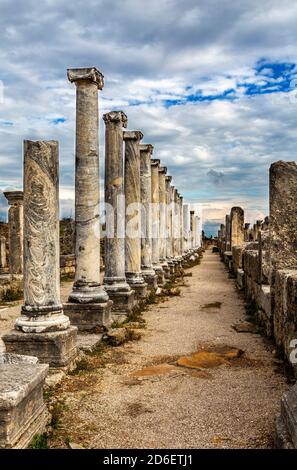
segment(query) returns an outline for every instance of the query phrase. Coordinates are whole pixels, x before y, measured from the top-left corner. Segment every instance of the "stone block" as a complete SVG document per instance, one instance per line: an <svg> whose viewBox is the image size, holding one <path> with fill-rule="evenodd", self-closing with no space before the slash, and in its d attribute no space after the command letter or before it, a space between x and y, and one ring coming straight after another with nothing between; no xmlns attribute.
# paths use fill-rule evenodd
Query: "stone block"
<svg viewBox="0 0 297 470"><path fill-rule="evenodd" d="M285 393L281 401L281 411L280 415L276 418L276 438L275 445L277 448L288 449L297 449L297 384L295 384L289 391Z"/></svg>
<svg viewBox="0 0 297 470"><path fill-rule="evenodd" d="M77 348L76 344L77 336L77 328L72 326L66 330L53 332L41 333L25 333L20 331L14 330L2 336L7 352L10 353L23 354L38 357L40 363L48 364L52 367L57 368L69 368L73 363L77 355Z"/></svg>
<svg viewBox="0 0 297 470"><path fill-rule="evenodd" d="M142 283L138 284L133 284L133 289L135 292L135 297L136 301L143 300L147 297L148 292L147 291L147 284L145 283Z"/></svg>
<svg viewBox="0 0 297 470"><path fill-rule="evenodd" d="M14 355L4 354L0 359L0 448L6 448L22 449L28 447L34 435L38 433L43 433L49 420L49 414L43 400L43 388L46 376L48 372L48 365L36 363L37 359L19 355Z"/></svg>
<svg viewBox="0 0 297 470"><path fill-rule="evenodd" d="M287 269L283 269L275 272L274 287L272 293L272 303L274 336L277 344L282 350L287 360L290 361L290 354L292 349L290 345L291 340L297 339L297 304L296 300L297 296L297 270Z"/></svg>
<svg viewBox="0 0 297 470"><path fill-rule="evenodd" d="M112 309L112 314L119 314L117 315L127 314L131 312L135 304L135 291L133 290L128 291L112 290L106 289L108 293L109 299L113 302Z"/></svg>
<svg viewBox="0 0 297 470"><path fill-rule="evenodd" d="M105 331L110 325L112 320L111 315L112 301L110 300L103 303L74 303L70 302L63 304L63 309L65 314L69 317L71 325L73 325L77 327L79 331L99 333Z"/></svg>
<svg viewBox="0 0 297 470"><path fill-rule="evenodd" d="M243 247L241 246L233 246L232 249L232 260L234 272L236 273L238 269L242 269L242 265Z"/></svg>
<svg viewBox="0 0 297 470"><path fill-rule="evenodd" d="M244 271L241 269L237 269L236 276L236 280L238 288L241 290L244 288Z"/></svg>

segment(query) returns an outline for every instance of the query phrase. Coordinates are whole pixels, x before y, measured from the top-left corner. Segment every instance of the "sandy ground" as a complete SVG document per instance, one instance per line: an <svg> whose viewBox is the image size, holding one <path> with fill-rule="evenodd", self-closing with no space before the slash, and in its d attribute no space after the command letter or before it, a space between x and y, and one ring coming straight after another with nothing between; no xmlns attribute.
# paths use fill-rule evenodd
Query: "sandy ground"
<svg viewBox="0 0 297 470"><path fill-rule="evenodd" d="M246 320L243 300L236 290L234 280L230 279L217 254L207 251L200 266L190 269L194 276L185 278L187 286L182 288L181 296L172 298L165 303L150 306L144 315L147 325L140 340L113 349L102 366L93 371L83 371L75 376L68 376L58 390L58 395L64 398L66 403L59 428L49 442L52 447L66 447L65 441L73 441L87 448L264 448L273 446L274 419L279 410L281 394L288 388L284 376L277 372L275 360L269 345L260 335L235 332L231 325ZM244 350L244 355L234 362L201 371L174 366L177 358L201 349L226 345ZM221 307L203 308L208 303L221 302ZM150 371L143 372L143 367L160 365Z"/></svg>

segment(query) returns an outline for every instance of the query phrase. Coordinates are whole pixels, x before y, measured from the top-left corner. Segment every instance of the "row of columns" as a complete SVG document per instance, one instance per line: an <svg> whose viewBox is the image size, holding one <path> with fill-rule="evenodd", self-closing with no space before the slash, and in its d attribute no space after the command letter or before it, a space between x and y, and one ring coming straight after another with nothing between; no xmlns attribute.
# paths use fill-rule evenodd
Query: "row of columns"
<svg viewBox="0 0 297 470"><path fill-rule="evenodd" d="M143 134L139 131L126 131L128 117L121 111L113 111L104 115L105 127L105 194L106 216L105 270L102 283L100 277L99 162L99 128L98 90L102 90L104 83L103 75L96 68L68 69L68 79L76 85L75 219L76 240L75 245L76 269L74 283L67 302L62 306L60 296L59 255L59 202L58 141L24 141L24 303L20 317L16 320L15 330L4 336L7 351L38 356L41 362L47 362L56 367L67 366L76 356L76 331L100 332L109 327L112 319L111 313L127 314L138 302L146 297L148 291L164 284L164 280L190 256L195 255L199 246L198 221L193 210L189 212L189 206L183 204L183 199L171 182L166 167L161 166L160 160L152 158L153 146L141 144Z"/></svg>

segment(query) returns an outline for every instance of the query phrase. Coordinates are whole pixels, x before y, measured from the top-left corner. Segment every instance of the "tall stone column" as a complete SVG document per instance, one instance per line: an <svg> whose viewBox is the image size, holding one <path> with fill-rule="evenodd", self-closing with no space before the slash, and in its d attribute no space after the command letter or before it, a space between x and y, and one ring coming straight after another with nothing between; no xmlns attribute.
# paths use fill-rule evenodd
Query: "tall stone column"
<svg viewBox="0 0 297 470"><path fill-rule="evenodd" d="M183 207L183 234L185 250L185 255L190 248L190 211L189 206L188 204L184 204Z"/></svg>
<svg viewBox="0 0 297 470"><path fill-rule="evenodd" d="M136 298L139 300L145 298L147 294L147 285L144 280L141 270L141 205L140 182L140 141L144 135L139 131L124 131L125 151L125 193L126 215L126 232L125 245L126 277L128 284L135 290Z"/></svg>
<svg viewBox="0 0 297 470"><path fill-rule="evenodd" d="M196 211L192 210L190 212L190 231L191 233L190 238L191 250L194 250L194 246L195 242L194 238L195 226L195 212Z"/></svg>
<svg viewBox="0 0 297 470"><path fill-rule="evenodd" d="M10 274L15 275L23 275L23 191L5 191L4 194L9 204L8 218L9 236L9 270Z"/></svg>
<svg viewBox="0 0 297 470"><path fill-rule="evenodd" d="M172 238L172 195L171 186L172 176L165 176L166 196L166 225L167 229L166 248L166 257L169 269L170 275L174 274L174 267L175 265L173 261Z"/></svg>
<svg viewBox="0 0 297 470"><path fill-rule="evenodd" d="M165 275L160 262L160 217L159 194L159 172L160 160L156 159L151 159L152 197L152 255L153 267L158 276L158 285L160 286L164 285L165 279Z"/></svg>
<svg viewBox="0 0 297 470"><path fill-rule="evenodd" d="M182 256L183 258L184 252L184 235L183 216L183 198L184 197L180 196L179 201L180 219L180 256Z"/></svg>
<svg viewBox="0 0 297 470"><path fill-rule="evenodd" d="M180 218L179 199L179 195L178 191L175 187L174 190L174 256L176 261L179 262L180 260Z"/></svg>
<svg viewBox="0 0 297 470"><path fill-rule="evenodd" d="M250 224L251 223L245 223L244 226L244 241L247 242L251 240L249 240L249 236L250 230L249 232Z"/></svg>
<svg viewBox="0 0 297 470"><path fill-rule="evenodd" d="M240 207L232 207L231 212L230 219L230 230L231 250L233 246L242 246L244 243L244 212L242 208Z"/></svg>
<svg viewBox="0 0 297 470"><path fill-rule="evenodd" d="M201 246L201 231L200 216L196 215L195 218L195 246L196 248L200 248Z"/></svg>
<svg viewBox="0 0 297 470"><path fill-rule="evenodd" d="M160 233L159 240L159 260L165 275L165 279L169 279L170 275L170 269L168 266L166 255L166 240L167 236L166 211L166 179L167 167L159 167L159 235Z"/></svg>
<svg viewBox="0 0 297 470"><path fill-rule="evenodd" d="M125 270L125 214L124 191L123 137L123 128L127 127L127 116L121 111L112 111L103 116L106 128L105 137L105 188L106 222L105 253L105 266L104 287L113 303L112 309L113 313L124 314L130 312L134 305L134 292L126 281Z"/></svg>
<svg viewBox="0 0 297 470"><path fill-rule="evenodd" d="M0 236L0 273L5 273L6 271L7 264L6 249L6 239L3 235L1 238Z"/></svg>
<svg viewBox="0 0 297 470"><path fill-rule="evenodd" d="M65 304L65 308L73 324L77 325L80 331L95 331L108 325L111 320L110 312L112 303L109 299L108 294L100 283L100 235L99 204L100 200L99 189L99 151L98 90L102 90L104 84L103 76L95 67L90 68L68 69L67 73L69 81L75 83L76 87L76 140L75 163L75 229L76 233L75 248L76 261L75 278L72 291L69 297L69 303Z"/></svg>
<svg viewBox="0 0 297 470"><path fill-rule="evenodd" d="M77 353L76 348L76 327L70 327L69 318L64 315L60 297L59 244L59 197L58 142L54 141L24 141L24 303L22 307L21 316L15 321L15 331L3 337L7 352L37 356L41 362L45 362L55 367L64 367L74 360Z"/></svg>
<svg viewBox="0 0 297 470"><path fill-rule="evenodd" d="M158 276L153 268L152 261L152 216L151 197L152 193L151 172L151 156L153 152L153 146L149 144L150 145L140 145L140 176L141 198L142 209L141 216L141 272L149 288L154 290L157 289Z"/></svg>

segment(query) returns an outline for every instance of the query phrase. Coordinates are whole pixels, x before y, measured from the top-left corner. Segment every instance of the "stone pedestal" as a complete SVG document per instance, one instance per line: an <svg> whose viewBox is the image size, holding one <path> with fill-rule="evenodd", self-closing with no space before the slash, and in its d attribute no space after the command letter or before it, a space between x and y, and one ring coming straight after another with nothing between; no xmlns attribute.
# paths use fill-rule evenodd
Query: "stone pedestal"
<svg viewBox="0 0 297 470"><path fill-rule="evenodd" d="M121 111L114 111L104 115L103 118L106 126L105 141L105 194L106 226L105 249L105 269L104 286L109 297L113 302L112 312L118 314L125 314L130 312L133 308L135 301L134 296L135 292L131 288L126 280L125 271L125 214L124 191L123 141L123 130L127 125L127 116Z"/></svg>
<svg viewBox="0 0 297 470"><path fill-rule="evenodd" d="M89 303L82 305L78 303L64 303L63 308L65 313L69 318L72 325L76 326L80 332L84 332L95 333L104 332L111 324L111 310L114 303L110 300L105 303Z"/></svg>
<svg viewBox="0 0 297 470"><path fill-rule="evenodd" d="M9 236L9 270L10 274L17 274L19 275L23 273L23 191L5 191L4 194L9 204L8 218Z"/></svg>
<svg viewBox="0 0 297 470"><path fill-rule="evenodd" d="M75 341L76 337L76 328L70 328L69 318L64 315L60 299L59 246L59 209L58 186L58 143L54 141L24 141L24 303L20 317L16 319L14 331L2 337L8 351L17 353L24 352L37 356L41 362L46 362L55 367L60 364L65 366L71 362L76 355Z"/></svg>
<svg viewBox="0 0 297 470"><path fill-rule="evenodd" d="M139 144L143 136L140 131L132 131L130 132L124 132L125 150L125 193L126 215L126 227L125 250L126 279L131 288L135 291L136 300L142 299L146 297L147 291L147 285L144 280L141 270L141 207L140 184L140 151Z"/></svg>
<svg viewBox="0 0 297 470"><path fill-rule="evenodd" d="M85 309L87 304L102 304L102 309L106 309L105 319L110 313L110 307L108 294L100 282L100 232L99 209L100 196L99 191L99 146L98 95L98 90L102 90L104 83L103 76L95 67L88 68L68 69L67 73L69 81L76 84L76 132L75 175L75 230L76 234L75 247L76 262L75 277L73 288L68 300L67 311L72 312L69 303L81 305L82 326L85 322ZM78 310L78 306L73 306L72 314L76 317ZM98 323L102 317L99 313Z"/></svg>
<svg viewBox="0 0 297 470"><path fill-rule="evenodd" d="M23 449L28 447L34 435L43 433L50 417L43 400L43 388L48 369L48 365L44 364L37 364L37 358L15 355L5 354L0 356L0 449Z"/></svg>

